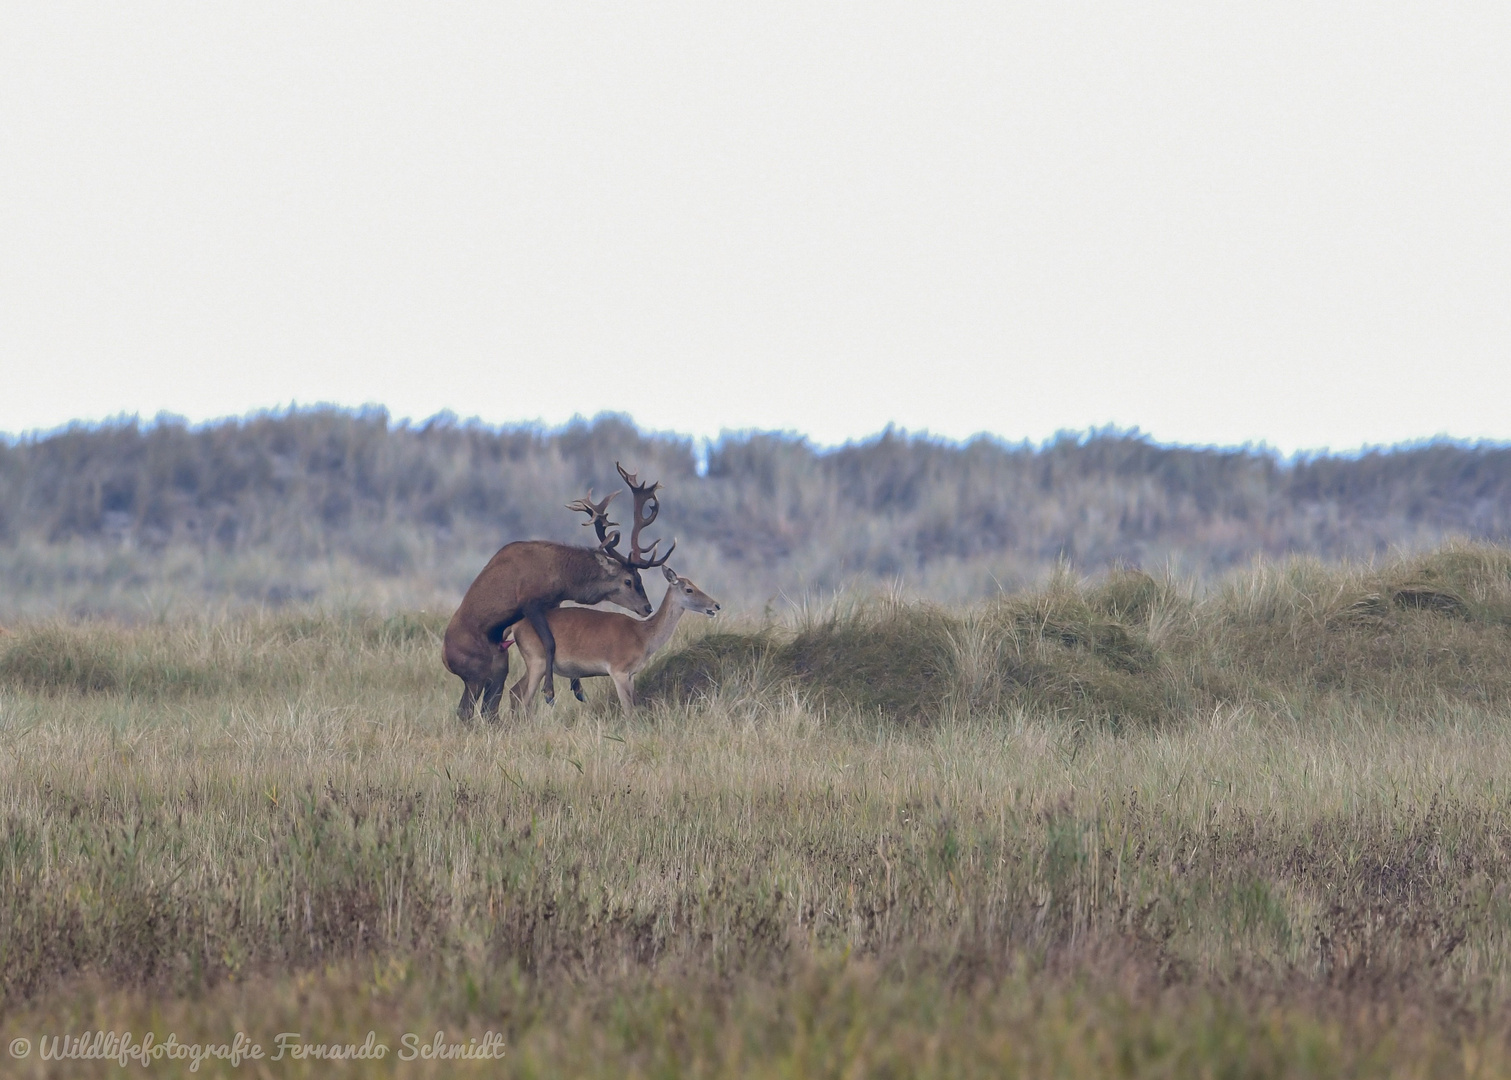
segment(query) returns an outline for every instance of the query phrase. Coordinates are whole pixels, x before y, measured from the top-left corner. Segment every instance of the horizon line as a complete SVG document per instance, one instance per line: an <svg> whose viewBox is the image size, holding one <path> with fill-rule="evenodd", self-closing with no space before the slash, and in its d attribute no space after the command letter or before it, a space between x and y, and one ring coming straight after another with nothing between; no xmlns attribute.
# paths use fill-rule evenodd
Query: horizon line
<svg viewBox="0 0 1511 1080"><path fill-rule="evenodd" d="M121 412L98 419L72 419L48 428L38 427L15 432L0 431L0 445L12 447L43 442L72 433L131 427L144 431L174 426L197 432L263 420L276 420L303 415L336 414L355 419L382 419L387 426L400 430L424 430L438 424L496 433L527 431L548 435L561 434L576 426L591 426L607 420L628 424L640 436L690 442L698 459L705 460L708 451L729 441L760 436L781 438L800 443L821 455L870 444L891 437L960 449L984 441L1003 448L1039 453L1065 441L1083 445L1098 439L1131 439L1162 450L1245 454L1269 458L1283 464L1322 459L1358 459L1372 454L1408 452L1441 445L1464 450L1511 450L1511 440L1454 436L1443 432L1387 443L1367 443L1341 450L1325 447L1299 449L1287 453L1263 440L1226 444L1161 440L1137 426L1124 427L1114 424L1060 429L1037 442L1026 436L1019 439L985 430L960 438L935 434L926 429L909 429L889 421L881 430L826 444L794 428L722 428L716 438L641 425L629 413L604 409L590 416L579 413L555 425L540 418L488 422L479 415L463 417L448 407L420 420L410 416L396 418L385 404L370 402L355 406L323 401L304 404L292 399L287 403L197 420L163 409L145 422L140 413Z"/></svg>

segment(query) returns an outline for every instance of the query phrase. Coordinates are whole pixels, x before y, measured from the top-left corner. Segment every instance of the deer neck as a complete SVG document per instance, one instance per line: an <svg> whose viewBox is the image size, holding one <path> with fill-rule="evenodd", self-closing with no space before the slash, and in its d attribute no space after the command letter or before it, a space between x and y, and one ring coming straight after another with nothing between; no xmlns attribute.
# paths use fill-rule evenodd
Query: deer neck
<svg viewBox="0 0 1511 1080"><path fill-rule="evenodd" d="M670 640L685 609L677 600L673 588L668 590L656 612L641 624L647 657L657 651Z"/></svg>

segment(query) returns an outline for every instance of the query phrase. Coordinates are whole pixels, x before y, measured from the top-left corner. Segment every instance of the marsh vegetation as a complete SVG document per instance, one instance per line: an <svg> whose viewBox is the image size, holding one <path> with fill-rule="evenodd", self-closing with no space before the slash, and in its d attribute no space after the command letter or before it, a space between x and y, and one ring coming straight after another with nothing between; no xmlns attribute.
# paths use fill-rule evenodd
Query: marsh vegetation
<svg viewBox="0 0 1511 1080"><path fill-rule="evenodd" d="M642 679L643 708L626 722L608 689L494 725L460 725L438 651L445 614L280 609L138 623L30 620L0 639L0 1043L41 1030L154 1029L213 1039L234 1031L360 1042L367 1031L506 1032L505 1074L525 1076L944 1075L1501 1075L1511 1070L1511 550L1463 544L1371 567L1297 561L1253 567L1208 587L1127 571L1082 580L1063 570L1041 588L956 607L870 594L725 624L688 624Z"/></svg>

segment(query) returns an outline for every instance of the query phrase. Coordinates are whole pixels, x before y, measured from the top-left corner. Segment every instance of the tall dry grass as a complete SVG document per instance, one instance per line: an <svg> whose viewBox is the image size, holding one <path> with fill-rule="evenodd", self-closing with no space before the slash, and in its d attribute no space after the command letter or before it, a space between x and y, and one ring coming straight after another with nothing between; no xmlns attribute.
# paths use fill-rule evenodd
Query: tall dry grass
<svg viewBox="0 0 1511 1080"><path fill-rule="evenodd" d="M1130 574L1052 586L965 611L880 599L807 610L773 622L688 627L646 682L651 703L627 723L607 694L494 726L458 724L432 618L290 613L147 624L35 623L0 640L0 1040L45 1029L172 1024L181 1038L247 1029L359 1040L366 1030L506 1031L515 1075L1169 1075L1503 1074L1511 983L1511 728L1508 724L1510 552L1461 546L1385 567L1261 566L1209 593Z"/></svg>

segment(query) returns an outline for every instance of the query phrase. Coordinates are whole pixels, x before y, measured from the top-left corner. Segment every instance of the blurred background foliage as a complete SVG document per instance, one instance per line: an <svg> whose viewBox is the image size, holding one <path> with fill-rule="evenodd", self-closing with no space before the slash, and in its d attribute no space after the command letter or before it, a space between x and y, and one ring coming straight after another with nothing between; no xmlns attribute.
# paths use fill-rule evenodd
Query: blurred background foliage
<svg viewBox="0 0 1511 1080"><path fill-rule="evenodd" d="M1283 458L1265 449L1161 446L1134 430L1067 433L1037 447L981 437L962 444L894 430L832 450L780 433L732 433L712 443L639 430L626 416L604 415L555 429L489 426L444 415L422 423L394 423L384 410L318 407L193 425L168 417L81 425L0 442L0 617L51 612L126 614L199 603L356 602L385 608L453 603L492 551L514 538L544 537L583 542L587 536L563 504L591 487L601 494L619 486L614 461L665 483L659 532L680 538L677 566L729 601L748 606L856 584L899 583L905 592L940 600L967 600L1043 580L1060 560L1088 573L1116 565L1165 568L1203 579L1262 555L1307 554L1330 560L1428 548L1451 536L1497 541L1511 539L1511 447L1438 441L1347 454Z"/></svg>

